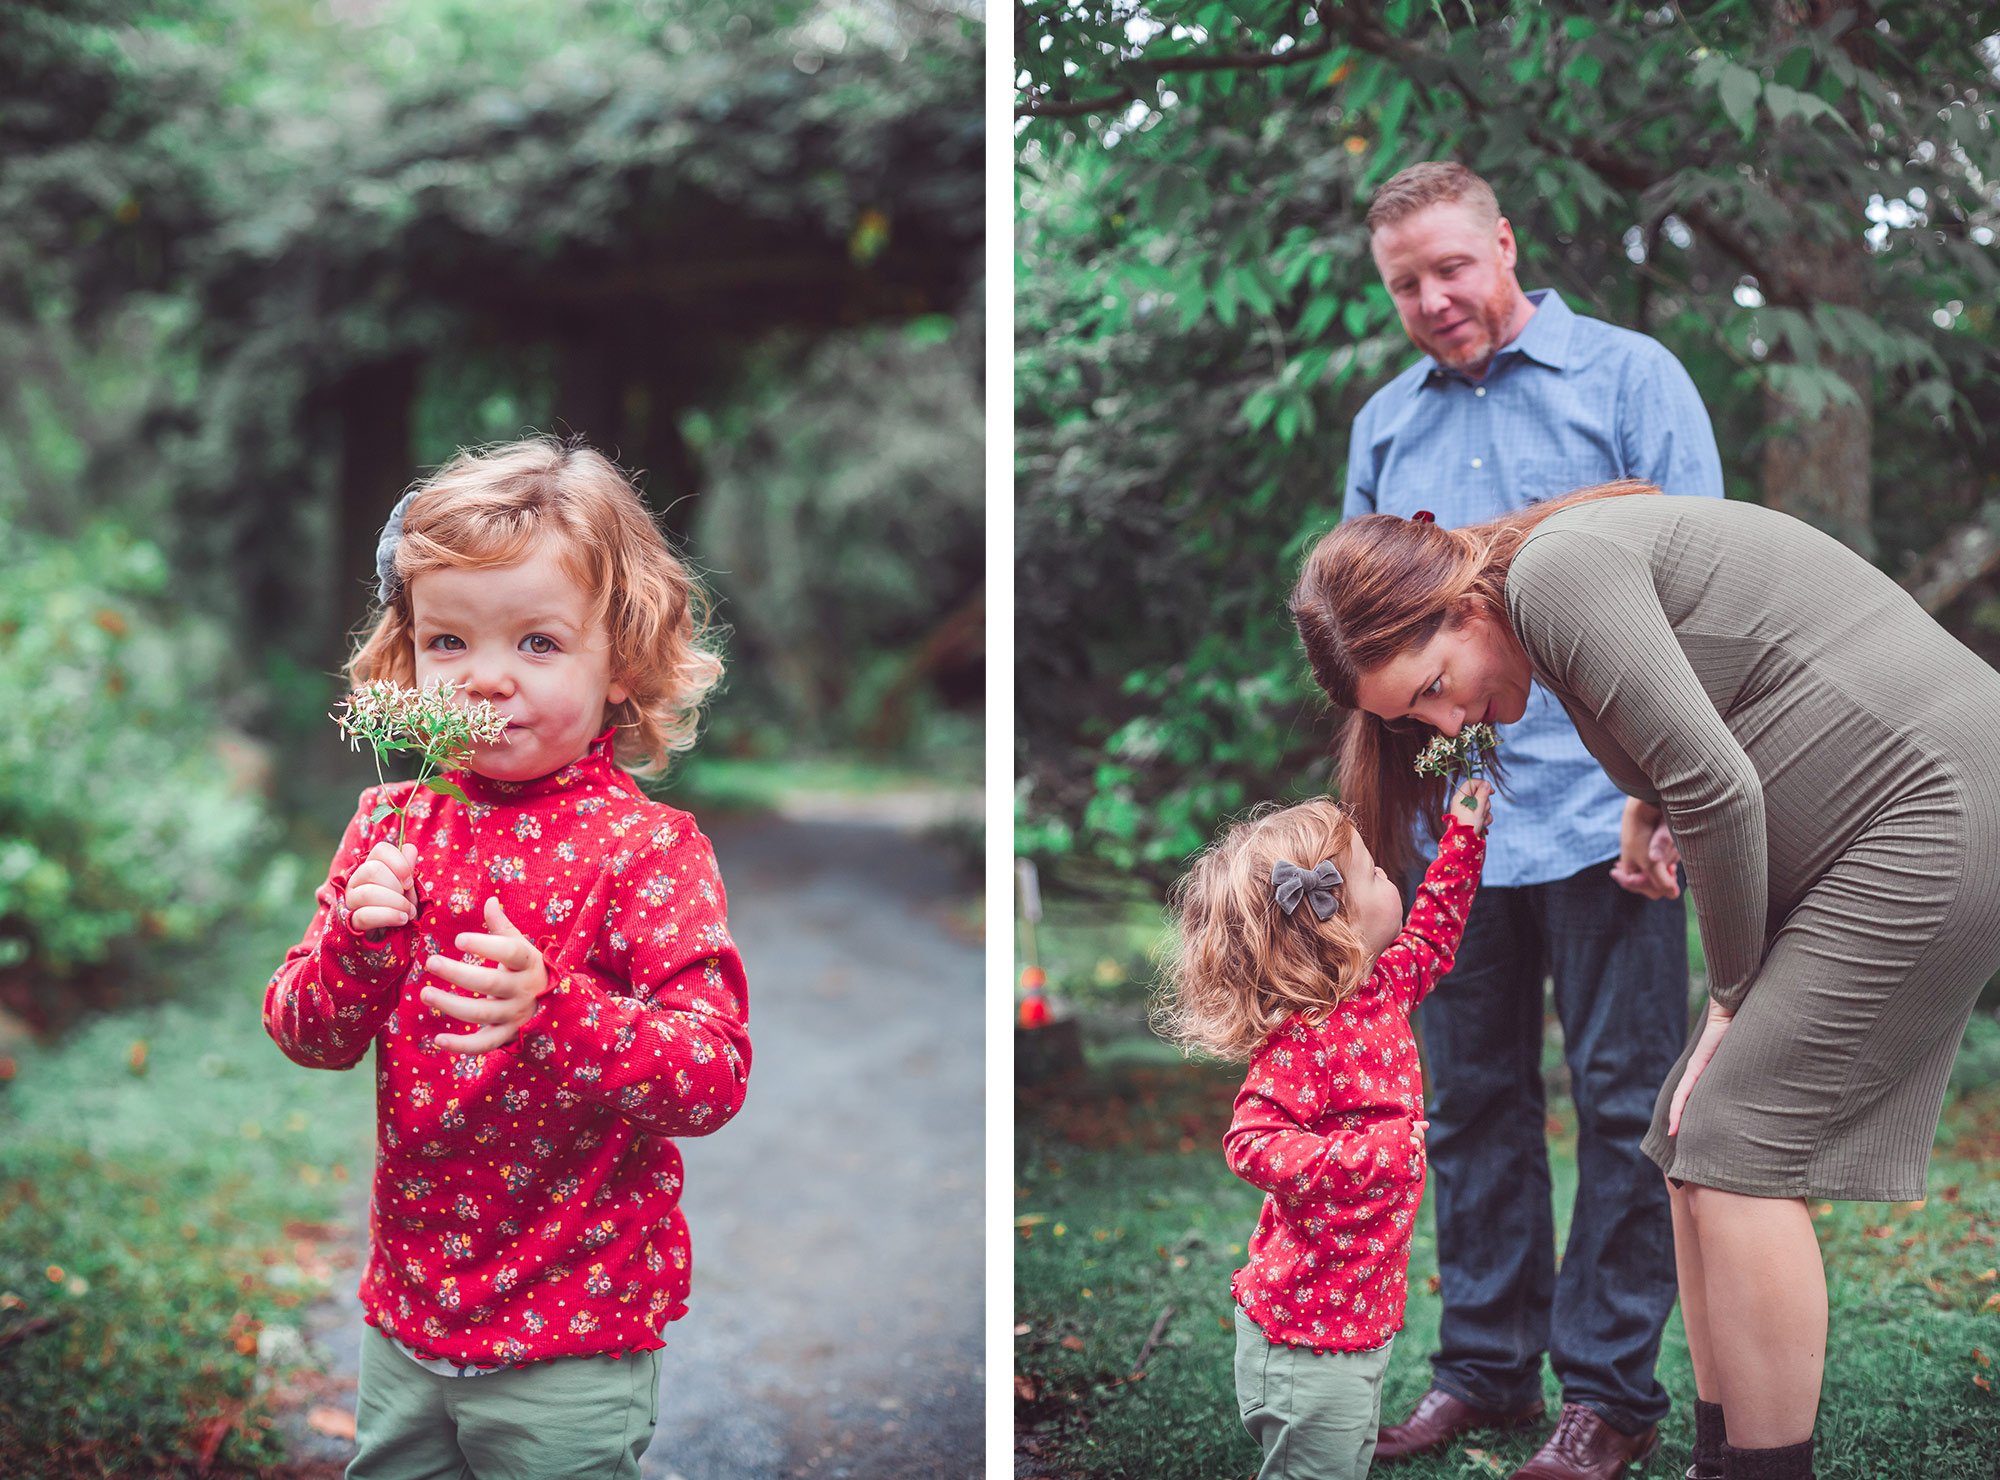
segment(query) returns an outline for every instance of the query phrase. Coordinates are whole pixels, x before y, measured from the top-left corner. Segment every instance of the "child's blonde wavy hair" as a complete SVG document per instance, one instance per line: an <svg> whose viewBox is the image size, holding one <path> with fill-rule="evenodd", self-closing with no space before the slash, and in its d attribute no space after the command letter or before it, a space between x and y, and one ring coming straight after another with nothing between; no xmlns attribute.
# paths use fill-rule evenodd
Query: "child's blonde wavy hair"
<svg viewBox="0 0 2000 1480"><path fill-rule="evenodd" d="M1291 805L1265 804L1226 830L1175 884L1169 900L1177 940L1165 965L1163 991L1152 1016L1156 1032L1188 1050L1235 1062L1247 1060L1269 1035L1294 1013L1322 1016L1362 985L1373 957L1356 929L1345 889L1336 915L1321 922L1305 900L1288 916L1273 898L1272 867L1281 858L1309 871L1326 859L1344 859L1359 833L1341 805L1328 797Z"/></svg>
<svg viewBox="0 0 2000 1480"><path fill-rule="evenodd" d="M672 550L627 477L609 460L588 447L539 436L491 448L464 450L417 489L407 508L394 558L395 592L364 623L347 672L352 685L380 679L413 686L416 668L409 584L419 575L439 569L488 569L520 563L545 541L554 541L561 566L593 600L592 616L609 633L611 678L627 690L627 699L608 709L606 720L618 728L613 753L620 764L641 775L655 772L694 743L702 700L721 677L722 659L708 645L710 602L698 579Z"/></svg>

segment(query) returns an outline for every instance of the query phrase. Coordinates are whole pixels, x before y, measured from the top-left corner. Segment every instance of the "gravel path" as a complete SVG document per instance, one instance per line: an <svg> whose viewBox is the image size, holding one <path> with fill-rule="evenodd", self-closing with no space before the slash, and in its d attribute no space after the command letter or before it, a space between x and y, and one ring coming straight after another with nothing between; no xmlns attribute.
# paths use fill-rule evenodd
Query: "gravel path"
<svg viewBox="0 0 2000 1480"><path fill-rule="evenodd" d="M646 1480L765 1480L772 1476L842 1480L953 1480L980 1475L983 1462L983 1051L980 943L966 925L973 884L943 852L892 828L829 818L727 820L710 830L730 893L730 919L751 981L753 1072L745 1109L716 1136L682 1141L696 1270L689 1314L667 1332L660 1427L641 1470ZM307 1317L306 1334L328 1361L336 1403L350 1407L361 1320L349 1272L338 1295ZM300 1473L324 1474L352 1451L292 1421ZM365 1241L365 1188L352 1216Z"/></svg>

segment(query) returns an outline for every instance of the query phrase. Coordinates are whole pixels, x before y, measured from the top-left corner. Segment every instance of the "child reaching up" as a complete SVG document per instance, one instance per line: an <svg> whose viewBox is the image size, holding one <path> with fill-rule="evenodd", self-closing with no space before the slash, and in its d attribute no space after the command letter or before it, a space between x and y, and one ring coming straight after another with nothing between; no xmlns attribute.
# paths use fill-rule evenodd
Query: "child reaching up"
<svg viewBox="0 0 2000 1480"><path fill-rule="evenodd" d="M1403 1320L1410 1235L1425 1184L1421 1076L1407 1015L1451 966L1483 864L1491 787L1467 780L1454 793L1437 858L1425 875L1406 924L1398 888L1376 864L1346 812L1330 798L1262 810L1232 827L1198 859L1172 894L1180 945L1170 971L1161 1028L1186 1047L1249 1065L1224 1145L1231 1170L1267 1193L1245 1266L1236 1273L1236 1383L1242 1420L1264 1454L1258 1480L1361 1480L1375 1451L1383 1373Z"/></svg>
<svg viewBox="0 0 2000 1480"><path fill-rule="evenodd" d="M591 450L540 438L458 458L396 506L378 552L380 612L349 668L353 683L452 684L461 703L489 702L507 722L505 740L473 748L450 796L404 782L365 790L317 897L317 914L266 990L264 1024L283 1052L307 1068L349 1069L374 1050L378 1135L368 1259L359 1290L366 1318L351 1480L390 1476L633 1475L655 1428L663 1327L685 1313L691 1257L674 1136L710 1134L739 1110L750 1063L745 984L711 847L688 814L646 799L623 767L655 767L691 743L700 701L721 665L701 644L704 596L616 467Z"/></svg>

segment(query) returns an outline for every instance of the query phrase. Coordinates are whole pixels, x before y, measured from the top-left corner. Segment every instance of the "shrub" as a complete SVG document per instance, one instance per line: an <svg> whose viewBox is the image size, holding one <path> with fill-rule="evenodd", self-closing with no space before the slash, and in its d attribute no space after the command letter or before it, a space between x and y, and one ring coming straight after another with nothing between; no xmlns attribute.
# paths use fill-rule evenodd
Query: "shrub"
<svg viewBox="0 0 2000 1480"><path fill-rule="evenodd" d="M177 610L166 596L170 574L158 547L110 523L93 524L71 542L10 526L0 515L0 538L9 550L9 576L0 586L0 931L0 966L46 1006L62 983L109 959L122 944L190 939L212 925L240 894L249 853L265 832L265 809L258 796L226 775L216 697L228 677L230 644L217 626Z"/></svg>

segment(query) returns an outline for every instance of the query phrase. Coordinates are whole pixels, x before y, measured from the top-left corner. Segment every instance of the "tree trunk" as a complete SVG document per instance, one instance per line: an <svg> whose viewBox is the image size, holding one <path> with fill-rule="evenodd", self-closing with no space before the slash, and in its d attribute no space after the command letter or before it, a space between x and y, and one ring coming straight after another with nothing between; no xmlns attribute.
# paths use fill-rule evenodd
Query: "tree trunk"
<svg viewBox="0 0 2000 1480"><path fill-rule="evenodd" d="M337 665L345 661L348 637L365 615L376 587L376 549L384 522L412 477L412 419L420 362L412 355L367 367L348 376L334 392L340 435L335 616L341 627L332 640Z"/></svg>
<svg viewBox="0 0 2000 1480"><path fill-rule="evenodd" d="M1856 404L1830 400L1817 417L1809 420L1789 397L1768 388L1764 394L1766 437L1761 464L1761 482L1765 503L1828 531L1859 552L1872 557L1875 547L1872 529L1872 369L1865 359L1832 356L1821 350L1818 364L1835 372L1856 393ZM1788 264L1788 281L1797 300L1786 305L1805 310L1818 303L1861 308L1864 248L1858 238L1851 243L1831 243L1796 238L1780 247L1779 258Z"/></svg>

